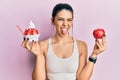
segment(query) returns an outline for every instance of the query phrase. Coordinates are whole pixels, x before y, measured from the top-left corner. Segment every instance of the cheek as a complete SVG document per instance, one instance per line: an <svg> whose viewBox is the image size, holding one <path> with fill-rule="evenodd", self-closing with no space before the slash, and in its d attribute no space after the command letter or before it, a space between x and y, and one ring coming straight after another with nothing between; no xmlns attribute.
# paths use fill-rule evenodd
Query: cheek
<svg viewBox="0 0 120 80"><path fill-rule="evenodd" d="M62 26L62 22L55 22L55 24L54 25L58 28Z"/></svg>
<svg viewBox="0 0 120 80"><path fill-rule="evenodd" d="M73 23L71 21L68 25L70 26L68 27L72 27L73 25Z"/></svg>
<svg viewBox="0 0 120 80"><path fill-rule="evenodd" d="M59 30L61 26L60 25L60 24L55 23L54 26L56 29L57 30Z"/></svg>

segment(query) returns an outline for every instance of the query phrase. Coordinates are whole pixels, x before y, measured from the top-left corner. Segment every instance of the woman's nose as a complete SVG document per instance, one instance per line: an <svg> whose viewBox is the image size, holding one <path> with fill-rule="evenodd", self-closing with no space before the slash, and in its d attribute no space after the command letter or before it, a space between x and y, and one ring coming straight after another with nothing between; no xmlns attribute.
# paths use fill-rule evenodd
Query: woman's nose
<svg viewBox="0 0 120 80"><path fill-rule="evenodd" d="M67 24L67 21L63 21L63 26L67 26L68 22Z"/></svg>

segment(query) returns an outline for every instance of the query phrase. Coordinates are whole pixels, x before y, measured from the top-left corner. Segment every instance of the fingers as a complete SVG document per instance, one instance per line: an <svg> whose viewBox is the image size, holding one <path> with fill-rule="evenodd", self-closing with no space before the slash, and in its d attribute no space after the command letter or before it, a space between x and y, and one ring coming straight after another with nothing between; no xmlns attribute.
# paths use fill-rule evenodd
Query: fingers
<svg viewBox="0 0 120 80"><path fill-rule="evenodd" d="M102 39L102 43L105 47L106 45L106 37L105 35Z"/></svg>
<svg viewBox="0 0 120 80"><path fill-rule="evenodd" d="M35 46L33 47L38 47L39 45L38 41L32 41L32 47Z"/></svg>
<svg viewBox="0 0 120 80"><path fill-rule="evenodd" d="M34 41L34 39L31 44L31 47L38 47L39 46L38 41Z"/></svg>
<svg viewBox="0 0 120 80"><path fill-rule="evenodd" d="M25 38L23 38L24 40L21 45L23 48L25 45Z"/></svg>
<svg viewBox="0 0 120 80"><path fill-rule="evenodd" d="M96 39L95 42L94 51L97 55L102 52L105 51L106 47L106 37L105 36L101 39Z"/></svg>
<svg viewBox="0 0 120 80"><path fill-rule="evenodd" d="M38 41L34 41L34 39L31 43L29 40L29 39L28 37L26 41L25 38L21 45L29 51L33 53L37 53L41 50L40 49Z"/></svg>
<svg viewBox="0 0 120 80"><path fill-rule="evenodd" d="M30 45L31 47L29 40L26 40L26 44L25 48L27 48L30 52Z"/></svg>
<svg viewBox="0 0 120 80"><path fill-rule="evenodd" d="M101 42L101 40L100 39L96 39L96 43L97 45L102 47Z"/></svg>
<svg viewBox="0 0 120 80"><path fill-rule="evenodd" d="M34 41L33 39L32 44L32 46L38 45L38 41Z"/></svg>
<svg viewBox="0 0 120 80"><path fill-rule="evenodd" d="M101 41L101 39L96 39L96 45L98 49L105 50L106 48L106 37L104 36Z"/></svg>
<svg viewBox="0 0 120 80"><path fill-rule="evenodd" d="M26 41L24 37L24 40L21 45L23 47L28 49L29 51L30 49L29 39L28 37Z"/></svg>
<svg viewBox="0 0 120 80"><path fill-rule="evenodd" d="M99 40L97 42L96 40L96 45L97 49L103 48L102 47L102 46Z"/></svg>
<svg viewBox="0 0 120 80"><path fill-rule="evenodd" d="M32 47L36 45L36 41L33 40L31 46L31 50L32 48Z"/></svg>

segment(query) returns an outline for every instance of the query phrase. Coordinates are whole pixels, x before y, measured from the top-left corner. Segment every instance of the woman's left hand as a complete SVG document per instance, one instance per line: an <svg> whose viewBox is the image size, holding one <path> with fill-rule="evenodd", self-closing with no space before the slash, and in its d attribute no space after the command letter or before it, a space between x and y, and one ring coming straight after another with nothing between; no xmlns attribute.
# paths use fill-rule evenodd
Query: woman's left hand
<svg viewBox="0 0 120 80"><path fill-rule="evenodd" d="M106 47L106 38L105 35L102 39L102 42L100 39L96 39L93 51L92 55L95 56L96 56L104 51L105 51Z"/></svg>

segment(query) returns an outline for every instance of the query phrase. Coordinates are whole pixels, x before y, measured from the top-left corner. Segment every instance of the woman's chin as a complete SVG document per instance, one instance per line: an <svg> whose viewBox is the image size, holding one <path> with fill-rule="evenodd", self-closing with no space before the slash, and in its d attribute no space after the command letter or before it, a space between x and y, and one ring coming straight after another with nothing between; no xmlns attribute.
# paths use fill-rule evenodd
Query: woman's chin
<svg viewBox="0 0 120 80"><path fill-rule="evenodd" d="M67 33L61 33L61 36L65 36L63 37L68 36L70 35Z"/></svg>
<svg viewBox="0 0 120 80"><path fill-rule="evenodd" d="M60 36L63 37L69 36L69 35L68 31L67 33L63 33L61 32L57 34L55 34Z"/></svg>

